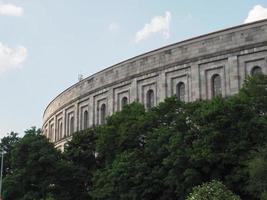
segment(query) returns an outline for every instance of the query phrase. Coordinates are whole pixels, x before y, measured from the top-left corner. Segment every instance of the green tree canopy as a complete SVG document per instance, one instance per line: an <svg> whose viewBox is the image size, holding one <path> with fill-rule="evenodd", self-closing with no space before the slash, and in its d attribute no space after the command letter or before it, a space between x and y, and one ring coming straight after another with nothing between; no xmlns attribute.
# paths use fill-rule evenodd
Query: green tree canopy
<svg viewBox="0 0 267 200"><path fill-rule="evenodd" d="M96 135L94 129L85 129L87 130L80 131L74 134L72 140L68 143L64 152L63 153L64 160L58 166L58 174L56 175L57 185L55 196L59 200L73 200L77 199L82 200L89 200L90 198L89 193L92 189L92 181L93 175L98 166L98 162L96 156L96 152L95 148L96 144Z"/></svg>
<svg viewBox="0 0 267 200"><path fill-rule="evenodd" d="M9 174L12 173L11 162L11 153L15 145L19 140L18 133L12 132L11 133L1 139L0 147L4 152L4 160L3 171L3 175L4 177Z"/></svg>
<svg viewBox="0 0 267 200"><path fill-rule="evenodd" d="M60 154L48 140L45 136L38 134L41 132L34 128L33 129L27 130L25 135L20 141L16 143L12 152L11 163L12 173L6 176L4 180L4 194L3 192L4 199L11 200L24 200L45 199L49 197L52 190L53 190L56 165L60 157Z"/></svg>
<svg viewBox="0 0 267 200"><path fill-rule="evenodd" d="M249 171L249 182L248 189L259 198L262 200L266 200L267 198L267 145L266 145L251 153L251 158L248 163Z"/></svg>

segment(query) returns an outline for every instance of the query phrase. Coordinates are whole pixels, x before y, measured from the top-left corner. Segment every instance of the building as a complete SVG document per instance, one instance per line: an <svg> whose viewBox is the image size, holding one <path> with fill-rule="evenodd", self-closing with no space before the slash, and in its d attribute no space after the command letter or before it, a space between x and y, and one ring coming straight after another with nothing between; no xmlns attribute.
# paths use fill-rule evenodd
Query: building
<svg viewBox="0 0 267 200"><path fill-rule="evenodd" d="M267 74L267 20L264 20L238 26L204 35L163 47L127 60L107 68L97 73L82 80L68 88L51 101L45 110L43 116L43 133L59 148L64 148L64 144L69 140L74 132L90 127L94 125L104 124L106 116L122 109L123 105L136 101L143 103L146 108L156 105L167 97L174 95L184 101L194 101L200 99L209 99L216 95L220 95L224 97L236 94L242 86L243 82L247 75L258 73L262 73Z"/></svg>

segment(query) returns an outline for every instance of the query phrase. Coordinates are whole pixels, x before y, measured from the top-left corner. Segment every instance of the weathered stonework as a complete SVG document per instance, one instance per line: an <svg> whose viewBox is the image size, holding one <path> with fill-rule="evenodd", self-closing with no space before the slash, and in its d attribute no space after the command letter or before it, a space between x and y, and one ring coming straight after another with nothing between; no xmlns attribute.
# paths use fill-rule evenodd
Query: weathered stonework
<svg viewBox="0 0 267 200"><path fill-rule="evenodd" d="M217 76L220 83L219 92L224 97L236 94L242 85L246 76L251 74L253 70L260 67L261 72L267 75L267 20L260 21L231 28L212 33L187 40L158 49L127 60L103 70L75 84L58 95L47 107L44 112L43 119L43 133L59 148L64 148L64 143L70 139L73 132L95 125L104 123L103 116L107 116L121 109L124 103L130 103L134 101L138 101L142 103L147 107L155 105L167 98L180 92L185 101L194 101L200 99L209 99L213 96L216 89L213 80Z"/></svg>

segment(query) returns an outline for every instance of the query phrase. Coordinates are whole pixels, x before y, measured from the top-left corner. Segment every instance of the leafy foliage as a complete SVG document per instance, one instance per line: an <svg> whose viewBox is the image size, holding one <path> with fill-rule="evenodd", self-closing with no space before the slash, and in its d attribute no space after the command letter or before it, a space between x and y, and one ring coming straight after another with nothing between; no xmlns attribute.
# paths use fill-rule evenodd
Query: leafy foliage
<svg viewBox="0 0 267 200"><path fill-rule="evenodd" d="M264 145L266 146L260 148L256 151L251 154L252 156L248 163L249 171L249 182L248 189L258 197L262 200L266 200L267 198L267 145Z"/></svg>
<svg viewBox="0 0 267 200"><path fill-rule="evenodd" d="M11 153L13 149L15 144L19 141L18 133L12 132L11 133L1 139L0 147L4 152L4 158L3 173L3 177L5 177L7 175L12 173L11 162Z"/></svg>
<svg viewBox="0 0 267 200"><path fill-rule="evenodd" d="M240 199L237 195L233 194L230 190L225 187L221 182L217 181L210 181L212 182L202 184L201 186L197 186L193 188L193 192L185 199L188 200L229 200L240 200Z"/></svg>
<svg viewBox="0 0 267 200"><path fill-rule="evenodd" d="M91 129L87 129L74 134L73 139L68 143L68 144L63 154L65 162L60 162L57 177L58 187L58 191L56 195L58 200L59 199L65 200L72 199L86 200L90 199L89 193L92 189L92 178L95 171L98 165L98 161L95 156L96 154L95 145L96 139L95 130Z"/></svg>
<svg viewBox="0 0 267 200"><path fill-rule="evenodd" d="M96 144L96 150L99 155L99 157L107 163L111 162L115 159L117 155L126 150L128 151L130 150L142 148L142 142L144 135L143 135L150 126L150 121L145 119L146 115L144 107L138 103L134 103L129 106L124 106L124 109L120 112L116 113L107 119L107 125L100 127L96 130L98 138Z"/></svg>
<svg viewBox="0 0 267 200"><path fill-rule="evenodd" d="M54 177L55 173L55 166L60 155L50 142L44 136L40 135L40 131L35 129L31 129L26 132L26 134L20 141L16 143L12 152L11 163L12 173L6 176L4 180L4 199L10 199L14 200L19 199L19 200L42 199L48 198L53 188Z"/></svg>

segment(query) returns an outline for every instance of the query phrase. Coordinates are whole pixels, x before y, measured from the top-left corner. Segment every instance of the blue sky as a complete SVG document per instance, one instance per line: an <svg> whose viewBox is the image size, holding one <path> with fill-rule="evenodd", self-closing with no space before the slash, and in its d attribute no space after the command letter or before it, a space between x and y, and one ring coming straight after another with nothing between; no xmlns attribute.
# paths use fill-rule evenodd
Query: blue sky
<svg viewBox="0 0 267 200"><path fill-rule="evenodd" d="M207 0L203 1L187 0L85 0L0 0L0 109L0 137L11 131L22 133L32 126L41 127L43 111L49 102L63 90L77 82L78 74L82 74L86 77L100 70L129 58L153 49L192 37L244 23L246 19L252 21L267 17L267 0L227 0L221 1Z"/></svg>

